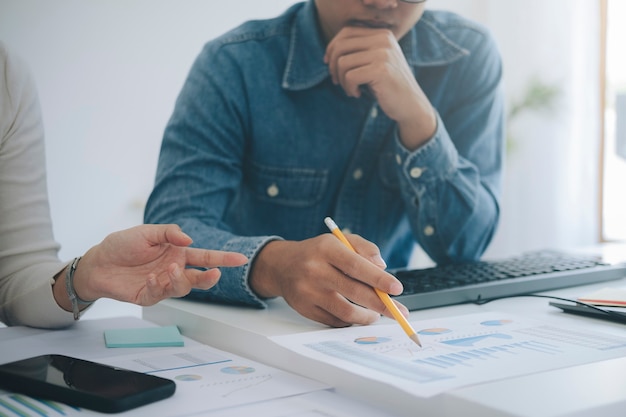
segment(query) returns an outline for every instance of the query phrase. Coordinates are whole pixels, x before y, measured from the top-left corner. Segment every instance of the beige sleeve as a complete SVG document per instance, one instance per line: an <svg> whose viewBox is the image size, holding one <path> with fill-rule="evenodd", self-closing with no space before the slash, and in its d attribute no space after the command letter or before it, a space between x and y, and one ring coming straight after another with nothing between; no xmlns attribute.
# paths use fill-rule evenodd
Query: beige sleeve
<svg viewBox="0 0 626 417"><path fill-rule="evenodd" d="M25 325L50 328L67 326L73 322L72 314L60 308L54 300L50 279L66 265L58 260L59 246L53 236L47 191L43 124L35 85L25 65L15 56L10 54L4 44L0 42L0 260L0 320L8 325Z"/></svg>

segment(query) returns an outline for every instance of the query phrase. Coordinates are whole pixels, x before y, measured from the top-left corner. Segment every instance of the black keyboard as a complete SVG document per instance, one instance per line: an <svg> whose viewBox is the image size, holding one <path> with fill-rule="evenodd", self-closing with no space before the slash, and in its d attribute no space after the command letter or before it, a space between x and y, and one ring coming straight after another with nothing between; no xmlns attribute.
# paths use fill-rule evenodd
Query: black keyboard
<svg viewBox="0 0 626 417"><path fill-rule="evenodd" d="M479 302L495 298L527 294L618 279L626 277L626 264L608 264L595 257L576 255L551 251L530 252L521 256L495 260L451 264L422 269L399 269L389 271L404 284L404 292L395 298L402 303L410 310L415 310L464 303Z"/></svg>

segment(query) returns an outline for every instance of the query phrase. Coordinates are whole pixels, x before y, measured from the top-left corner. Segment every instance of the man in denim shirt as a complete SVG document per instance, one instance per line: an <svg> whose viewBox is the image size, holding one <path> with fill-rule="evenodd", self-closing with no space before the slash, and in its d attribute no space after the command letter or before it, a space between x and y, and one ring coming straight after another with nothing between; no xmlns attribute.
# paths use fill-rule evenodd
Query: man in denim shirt
<svg viewBox="0 0 626 417"><path fill-rule="evenodd" d="M207 44L192 67L164 135L155 186L145 212L146 223L177 223L193 238L196 246L245 253L252 261L243 267L224 270L220 282L209 291L195 290L187 297L263 307L265 299L280 296L305 317L333 326L370 323L388 312L371 287L396 295L402 292L401 284L383 269L406 266L416 242L438 263L478 259L497 229L502 164L504 107L501 86L501 62L497 48L485 29L452 13L425 10L423 1L371 0L313 0L295 5L275 19L248 22ZM324 227L324 216L333 216L359 254L350 251Z"/></svg>

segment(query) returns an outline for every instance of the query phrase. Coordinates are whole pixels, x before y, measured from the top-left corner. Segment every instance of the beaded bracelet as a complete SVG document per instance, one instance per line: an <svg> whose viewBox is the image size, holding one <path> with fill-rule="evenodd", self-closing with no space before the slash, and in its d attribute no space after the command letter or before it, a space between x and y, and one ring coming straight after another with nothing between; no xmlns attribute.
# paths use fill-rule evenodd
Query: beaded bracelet
<svg viewBox="0 0 626 417"><path fill-rule="evenodd" d="M76 294L73 283L74 275L76 269L81 257L76 257L68 267L66 271L65 281L67 294L72 305L74 320L79 320L80 314L79 304L87 305L93 303L93 301L87 301L83 300Z"/></svg>

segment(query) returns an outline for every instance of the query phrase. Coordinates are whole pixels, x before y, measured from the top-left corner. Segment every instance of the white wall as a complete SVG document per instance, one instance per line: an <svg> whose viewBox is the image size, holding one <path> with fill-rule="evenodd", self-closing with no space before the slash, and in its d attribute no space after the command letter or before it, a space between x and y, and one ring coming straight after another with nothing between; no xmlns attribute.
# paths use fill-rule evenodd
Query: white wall
<svg viewBox="0 0 626 417"><path fill-rule="evenodd" d="M46 129L50 197L56 238L62 245L61 258L68 259L83 252L111 231L141 223L143 206L152 186L162 132L190 65L205 42L247 19L275 16L295 2L291 0L243 0L220 2L201 0L0 0L0 36L30 64L39 88ZM520 95L529 79L535 75L564 89L557 113L527 115L511 127L520 141L507 162L502 226L488 253L494 256L543 247L591 244L595 238L595 195L597 130L596 76L590 59L598 33L594 2L586 0L525 0L438 0L427 3L427 7L452 9L487 25L495 35L504 57L506 93L510 100Z"/></svg>
<svg viewBox="0 0 626 417"><path fill-rule="evenodd" d="M244 0L221 2L198 0L58 0L0 0L0 38L29 63L38 85L46 131L50 199L56 239L62 244L61 257L67 259L83 252L111 231L141 223L143 206L152 186L162 132L191 63L205 42L245 20L273 16L285 10L294 0Z"/></svg>
<svg viewBox="0 0 626 417"><path fill-rule="evenodd" d="M515 148L508 155L502 211L502 224L488 254L508 254L528 250L588 246L598 242L598 186L600 129L599 60L599 2L584 0L528 0L523 2L491 0L489 11L490 26L500 42L505 68L505 84L509 102L520 97L530 78L535 77L560 89L560 95L553 110L525 114L509 124L510 131L516 136Z"/></svg>

